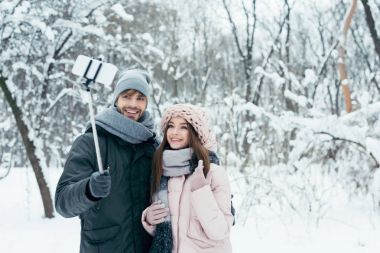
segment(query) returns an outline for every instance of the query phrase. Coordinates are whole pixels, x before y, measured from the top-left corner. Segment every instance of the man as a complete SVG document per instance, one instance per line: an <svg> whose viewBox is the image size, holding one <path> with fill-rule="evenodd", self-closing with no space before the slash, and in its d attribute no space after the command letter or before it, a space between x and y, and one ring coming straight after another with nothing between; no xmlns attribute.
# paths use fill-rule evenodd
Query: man
<svg viewBox="0 0 380 253"><path fill-rule="evenodd" d="M55 197L56 211L65 217L79 216L81 221L81 236L80 253L87 253L131 253L141 253L149 251L151 239L141 225L141 213L149 204L150 179L153 155L156 145L152 119L146 110L150 91L149 86L150 78L146 72L139 70L129 70L121 74L114 91L113 100L114 105L95 117L96 122L103 165L105 169L104 174L99 174L98 169L94 141L91 127L88 127L87 131L76 139L70 151L62 174L57 186Z"/></svg>

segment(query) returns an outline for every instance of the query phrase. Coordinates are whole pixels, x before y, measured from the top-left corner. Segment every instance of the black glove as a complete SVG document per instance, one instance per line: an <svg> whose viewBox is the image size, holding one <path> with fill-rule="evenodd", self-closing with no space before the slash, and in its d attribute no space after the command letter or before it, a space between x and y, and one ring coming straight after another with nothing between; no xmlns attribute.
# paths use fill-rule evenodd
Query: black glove
<svg viewBox="0 0 380 253"><path fill-rule="evenodd" d="M95 172L90 176L89 185L89 189L92 196L96 198L103 198L108 196L110 192L111 188L111 177L109 173L109 170L105 170L103 174L100 174L100 172Z"/></svg>

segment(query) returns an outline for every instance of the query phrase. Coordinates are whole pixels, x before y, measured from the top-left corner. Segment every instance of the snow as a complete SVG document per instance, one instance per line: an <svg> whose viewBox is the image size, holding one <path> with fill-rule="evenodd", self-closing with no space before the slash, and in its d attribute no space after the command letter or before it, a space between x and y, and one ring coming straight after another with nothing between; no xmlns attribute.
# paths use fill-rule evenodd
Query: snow
<svg viewBox="0 0 380 253"><path fill-rule="evenodd" d="M266 71L260 66L258 67L256 67L254 71L254 74L260 74L270 79L271 79L275 89L280 89L280 88L286 81L284 78L280 77L280 75L278 73L274 72L271 73Z"/></svg>
<svg viewBox="0 0 380 253"><path fill-rule="evenodd" d="M341 81L342 85L349 85L350 84L350 80L349 79L345 79Z"/></svg>
<svg viewBox="0 0 380 253"><path fill-rule="evenodd" d="M60 253L75 252L79 252L79 232L78 228L80 225L78 218L66 219L58 216L52 220L42 218L43 214L42 204L34 174L31 168L13 168L7 178L0 181L0 190L2 193L0 197L1 204L0 229L1 241L0 252L14 253L18 252L55 252ZM51 185L55 187L59 176L58 170L47 170L47 179ZM50 188L51 193L53 196L55 188Z"/></svg>
<svg viewBox="0 0 380 253"><path fill-rule="evenodd" d="M158 1L157 16L141 12L141 22L135 22L129 8L140 7L139 3L102 5L99 1L87 1L74 5L69 16L59 19L59 13L65 12L64 7L39 1L22 1L13 15L9 12L20 0L5 0L0 2L0 18L4 27L2 37L6 50L1 50L2 75L8 79L7 84L24 113L24 118L52 194L61 170L51 166L61 166L72 139L80 134L87 119L86 93L79 89L79 79L73 81L69 73L74 62L70 57L79 51L96 53L125 67L144 67L152 74L154 97L159 104L150 103L157 124L165 106L174 102L193 102L207 107L219 139L219 152L231 179L239 223L231 229L234 252L360 252L379 252L379 235L380 169L374 167L374 159L380 162L380 104L377 89L371 79L380 80L380 70L370 70L362 56L366 55L372 66L376 61L376 54L370 54L374 44L366 28L364 15L356 16L357 25L352 27L362 42L362 48L351 42L347 44L348 79L342 82L350 86L355 112L344 113L344 99L336 79L336 63L342 61L336 36L340 23L330 18L337 10L335 1L293 1L291 24L292 29L289 43L292 51L289 63L283 61L285 33L281 34L270 58L266 59L283 15L283 4L273 0L257 3L258 20L253 51L253 67L262 62L263 66L256 68L252 77L252 89L258 92L258 80L264 77L258 105L245 101L242 87L245 83L241 58L237 53L229 22L221 19L227 14L220 4L182 1L171 3L178 12ZM1 214L0 219L0 252L41 252L79 252L79 219L64 219L58 216L51 220L43 219L40 196L31 168L15 168L0 183ZM9 105L0 102L0 134L5 140L0 147L0 176L6 175L8 166L14 164L29 165ZM245 22L241 1L231 2L233 16L236 20L240 43L245 43L244 28ZM97 106L98 113L110 103L111 86L101 87L94 93L94 101L102 101ZM71 30L73 34L64 46L53 69L47 73L55 49ZM179 87L188 87L175 98L170 95L173 85L170 80L175 80ZM50 80L46 100L41 100L42 81ZM198 95L199 86L207 80L208 84L203 102ZM288 108L285 98L300 106ZM147 17L154 22L153 26L143 26ZM373 14L378 16L379 11L371 0ZM174 12L178 17L178 25L172 26ZM169 46L172 42L180 46L178 51ZM69 107L73 115L64 114ZM255 119L251 122L246 120L246 115ZM91 17L85 18L96 7ZM61 110L50 110L59 106ZM120 28L128 23L127 29ZM246 148L247 141L252 145Z"/></svg>
<svg viewBox="0 0 380 253"><path fill-rule="evenodd" d="M7 118L5 121L1 122L0 123L0 129L2 129L6 130L10 129L12 123L10 118Z"/></svg>
<svg viewBox="0 0 380 253"><path fill-rule="evenodd" d="M162 64L162 69L163 71L167 71L168 69L168 68L170 61L170 57L167 57Z"/></svg>
<svg viewBox="0 0 380 253"><path fill-rule="evenodd" d="M329 191L334 203L330 203L333 208L327 212L321 220L318 227L308 224L306 219L300 219L289 211L285 210L278 212L275 207L269 209L262 206L254 208L245 225L237 224L232 228L231 237L234 252L244 253L259 252L271 253L286 252L296 253L315 252L377 253L380 246L380 213L374 213L368 198L348 200L340 190ZM0 221L0 233L1 237L0 252L13 253L25 252L56 253L79 252L80 228L79 218L64 219L57 214L53 219L42 219L43 211L39 191L31 168L13 168L8 177L0 181L0 202L2 203ZM46 172L48 181L54 186L50 190L53 195L56 183L62 170L49 168ZM232 189L237 193L233 199L239 216L239 194L241 190L236 185Z"/></svg>
<svg viewBox="0 0 380 253"><path fill-rule="evenodd" d="M94 15L96 18L96 23L98 24L102 24L106 23L107 19L103 14L101 11L97 10L95 12L94 10Z"/></svg>
<svg viewBox="0 0 380 253"><path fill-rule="evenodd" d="M310 84L312 84L318 80L318 78L314 70L312 69L306 69L304 73L305 77L303 80L303 84L305 88L306 87Z"/></svg>
<svg viewBox="0 0 380 253"><path fill-rule="evenodd" d="M49 112L52 108L56 106L56 105L62 98L66 96L66 95L71 96L78 98L81 97L82 97L82 98L84 103L86 103L89 101L85 100L84 95L83 98L80 92L84 91L83 92L85 91L81 90L79 92L75 90L72 88L65 88L60 91L60 92L56 97L49 107L46 111L47 112ZM86 93L88 93L87 91Z"/></svg>
<svg viewBox="0 0 380 253"><path fill-rule="evenodd" d="M141 36L141 38L151 45L155 44L154 43L154 40L151 34L149 33L143 33Z"/></svg>
<svg viewBox="0 0 380 253"><path fill-rule="evenodd" d="M379 140L374 138L368 137L366 140L366 144L367 152L373 154L373 155L379 164L380 162L380 142Z"/></svg>
<svg viewBox="0 0 380 253"><path fill-rule="evenodd" d="M134 19L135 18L131 15L126 13L123 7L120 3L113 5L111 8L114 12L126 21L132 22Z"/></svg>
<svg viewBox="0 0 380 253"><path fill-rule="evenodd" d="M53 24L53 28L61 27L65 27L73 29L75 31L83 32L96 35L100 37L105 37L105 31L100 28L96 26L92 25L83 26L78 23L69 20L59 19Z"/></svg>
<svg viewBox="0 0 380 253"><path fill-rule="evenodd" d="M30 8L30 3L26 1L24 1L20 4L22 5L20 5L15 9L14 14L18 15L19 14L23 13L27 13Z"/></svg>
<svg viewBox="0 0 380 253"><path fill-rule="evenodd" d="M299 96L290 91L291 90L286 89L284 95L284 96L300 105L300 106L305 107L307 106L308 101L306 97L304 96Z"/></svg>
<svg viewBox="0 0 380 253"><path fill-rule="evenodd" d="M53 30L45 23L37 18L35 18L26 14L24 15L25 11L26 13L28 7L26 7L22 5L20 7L16 8L15 14L11 16L7 16L3 22L5 23L10 22L20 23L25 22L38 29L45 35L48 40L53 41L55 36ZM16 31L19 32L21 31Z"/></svg>
<svg viewBox="0 0 380 253"><path fill-rule="evenodd" d="M16 1L11 2L13 1L3 1L1 2L0 3L0 10L3 11L8 10L14 7L15 3L14 2Z"/></svg>
<svg viewBox="0 0 380 253"><path fill-rule="evenodd" d="M165 57L165 56L164 52L156 47L152 46L153 45L149 45L145 48L149 51L156 55L161 59L164 59Z"/></svg>
<svg viewBox="0 0 380 253"><path fill-rule="evenodd" d="M9 38L11 36L13 32L13 28L9 26L5 26L5 28L3 28L2 34L2 38L5 39Z"/></svg>

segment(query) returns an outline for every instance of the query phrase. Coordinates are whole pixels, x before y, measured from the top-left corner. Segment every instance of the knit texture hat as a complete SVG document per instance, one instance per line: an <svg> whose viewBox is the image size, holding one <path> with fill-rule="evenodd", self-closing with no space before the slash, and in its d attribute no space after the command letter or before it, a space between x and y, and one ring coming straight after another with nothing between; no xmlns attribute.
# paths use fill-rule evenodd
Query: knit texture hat
<svg viewBox="0 0 380 253"><path fill-rule="evenodd" d="M185 119L195 129L202 144L205 148L212 151L216 151L216 142L215 135L208 126L208 119L207 115L205 111L199 107L193 105L187 104L175 104L177 105L170 106L165 112L162 118L161 123L161 128L162 132L164 132L169 122L172 117L180 117Z"/></svg>
<svg viewBox="0 0 380 253"><path fill-rule="evenodd" d="M138 69L134 69L130 70L127 70L121 73L118 81L114 90L113 97L113 104L115 104L117 100L119 95L123 92L130 89L133 89L138 91L147 97L149 97L150 93L150 89L149 85L150 81L151 80L149 75L146 71Z"/></svg>

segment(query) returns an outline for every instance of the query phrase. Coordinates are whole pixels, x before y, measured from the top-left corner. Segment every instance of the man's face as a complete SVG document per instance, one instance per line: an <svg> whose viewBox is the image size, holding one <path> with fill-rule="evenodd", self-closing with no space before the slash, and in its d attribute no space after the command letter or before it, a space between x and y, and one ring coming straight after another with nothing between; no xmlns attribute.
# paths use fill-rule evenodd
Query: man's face
<svg viewBox="0 0 380 253"><path fill-rule="evenodd" d="M143 114L146 109L147 105L147 100L146 96L135 90L127 90L120 94L116 102L116 106L117 106L119 112L125 116L135 121L138 121Z"/></svg>

